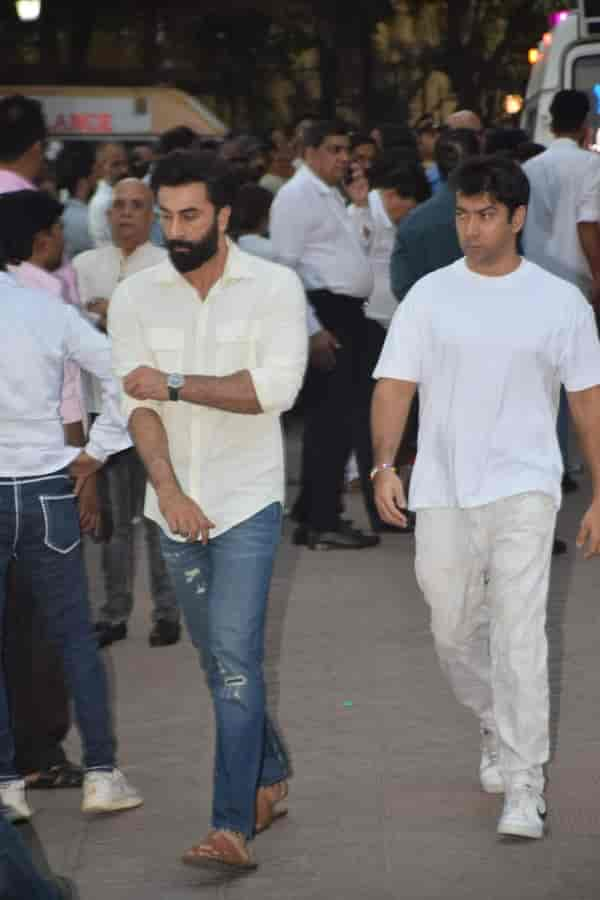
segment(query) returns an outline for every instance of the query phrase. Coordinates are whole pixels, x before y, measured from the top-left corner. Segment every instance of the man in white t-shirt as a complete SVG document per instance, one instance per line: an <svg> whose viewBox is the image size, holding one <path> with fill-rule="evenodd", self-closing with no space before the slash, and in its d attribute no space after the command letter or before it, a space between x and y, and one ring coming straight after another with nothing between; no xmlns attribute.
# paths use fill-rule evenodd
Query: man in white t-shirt
<svg viewBox="0 0 600 900"><path fill-rule="evenodd" d="M453 176L458 234L465 258L416 282L394 316L375 375L379 379L373 403L375 500L383 520L400 525L406 521L404 490L393 469L394 457L417 385L421 407L418 451L410 491L410 508L417 510L415 572L431 611L431 626L441 664L459 700L478 715L482 731L481 783L485 792L506 794L499 834L541 839L545 813L543 765L548 761L548 682L545 619L554 525L560 501L561 460L555 429L560 383L564 384L592 473L595 497L583 520L577 543L591 556L600 552L600 438L595 425L600 411L600 350L591 308L577 288L517 255L517 237L523 226L529 195L528 180L516 163L489 156L466 161Z"/></svg>

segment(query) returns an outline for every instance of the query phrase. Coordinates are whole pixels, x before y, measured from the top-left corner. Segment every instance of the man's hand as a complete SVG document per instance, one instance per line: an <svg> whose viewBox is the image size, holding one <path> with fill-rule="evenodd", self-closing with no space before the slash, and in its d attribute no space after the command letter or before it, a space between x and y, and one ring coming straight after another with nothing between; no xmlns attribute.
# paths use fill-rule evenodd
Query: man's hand
<svg viewBox="0 0 600 900"><path fill-rule="evenodd" d="M324 371L330 371L335 368L336 362L335 351L342 347L333 334L325 329L322 330L311 336L309 349L310 357L310 362L314 367Z"/></svg>
<svg viewBox="0 0 600 900"><path fill-rule="evenodd" d="M87 312L97 318L97 324L100 329L106 332L107 324L107 316L109 304L109 300L102 298L95 298L89 302L86 307Z"/></svg>
<svg viewBox="0 0 600 900"><path fill-rule="evenodd" d="M584 549L584 559L589 559L596 555L600 555L600 501L594 501L588 509L583 518L581 524L576 541L577 546Z"/></svg>
<svg viewBox="0 0 600 900"><path fill-rule="evenodd" d="M214 523L207 518L198 504L177 488L169 490L158 494L159 506L162 514L166 520L171 532L183 536L186 540L191 542L199 539L206 545L209 539L209 530L215 527Z"/></svg>
<svg viewBox="0 0 600 900"><path fill-rule="evenodd" d="M169 397L167 382L167 374L151 367L147 366L140 366L127 375L123 381L123 386L126 393L133 398L140 400L168 401Z"/></svg>
<svg viewBox="0 0 600 900"><path fill-rule="evenodd" d="M97 490L97 480L95 472L87 478L79 493L79 508L80 526L82 533L88 533L95 535L99 533L101 520L100 508Z"/></svg>
<svg viewBox="0 0 600 900"><path fill-rule="evenodd" d="M69 467L70 476L75 480L74 489L74 493L79 497L86 481L92 475L102 467L102 462L89 455L83 450L73 461Z"/></svg>
<svg viewBox="0 0 600 900"><path fill-rule="evenodd" d="M394 470L387 468L379 471L374 478L374 493L376 505L380 516L384 522L399 527L406 527L408 523L407 515L400 510L408 508L403 483Z"/></svg>
<svg viewBox="0 0 600 900"><path fill-rule="evenodd" d="M348 183L343 184L345 191L348 197L355 206L360 207L364 207L368 206L368 198L370 187L368 180L362 168L357 164L352 164L350 168L350 173L353 179Z"/></svg>

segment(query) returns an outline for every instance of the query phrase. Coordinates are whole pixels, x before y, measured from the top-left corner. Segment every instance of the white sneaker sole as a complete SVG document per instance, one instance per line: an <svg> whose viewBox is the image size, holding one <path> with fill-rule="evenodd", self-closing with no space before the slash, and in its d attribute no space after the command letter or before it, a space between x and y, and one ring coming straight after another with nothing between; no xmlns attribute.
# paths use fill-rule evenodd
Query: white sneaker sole
<svg viewBox="0 0 600 900"><path fill-rule="evenodd" d="M483 778L480 781L482 791L488 794L496 795L505 794L505 789L504 784L496 781L492 781L486 782Z"/></svg>
<svg viewBox="0 0 600 900"><path fill-rule="evenodd" d="M13 824L17 824L30 821L33 815L32 809L26 812L17 810L16 808L7 805L4 809L4 815L9 822Z"/></svg>
<svg viewBox="0 0 600 900"><path fill-rule="evenodd" d="M544 835L544 825L542 824L538 827L534 827L524 822L518 822L500 822L497 829L498 833L503 836L524 838L533 840L542 839Z"/></svg>
<svg viewBox="0 0 600 900"><path fill-rule="evenodd" d="M82 812L86 814L100 814L107 813L130 810L141 806L144 802L142 798L132 798L130 799L111 803L85 802L82 805Z"/></svg>

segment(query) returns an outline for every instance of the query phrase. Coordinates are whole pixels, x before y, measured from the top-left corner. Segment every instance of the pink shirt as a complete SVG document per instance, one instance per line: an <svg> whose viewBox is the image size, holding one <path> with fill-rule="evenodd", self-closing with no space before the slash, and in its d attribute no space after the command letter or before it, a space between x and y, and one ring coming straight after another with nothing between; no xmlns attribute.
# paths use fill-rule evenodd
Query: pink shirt
<svg viewBox="0 0 600 900"><path fill-rule="evenodd" d="M63 424L84 421L84 407L82 398L81 375L79 366L71 360L65 360L64 367L64 377L61 401L60 412ZM65 297L65 286L61 278L27 262L24 262L17 266L7 266L8 270L22 286L48 293L66 302L73 302ZM77 301L74 305L80 305Z"/></svg>
<svg viewBox="0 0 600 900"><path fill-rule="evenodd" d="M0 194L24 190L37 190L36 186L22 176L12 171L0 168Z"/></svg>

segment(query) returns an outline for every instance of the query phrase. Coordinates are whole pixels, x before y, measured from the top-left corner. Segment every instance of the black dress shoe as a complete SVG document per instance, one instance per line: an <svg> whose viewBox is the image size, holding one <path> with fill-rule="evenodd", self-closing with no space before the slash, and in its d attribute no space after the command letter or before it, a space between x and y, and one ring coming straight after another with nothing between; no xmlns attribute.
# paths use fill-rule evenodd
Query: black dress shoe
<svg viewBox="0 0 600 900"><path fill-rule="evenodd" d="M178 642L180 638L181 630L180 623L163 619L158 619L155 623L149 635L149 644L153 647L173 645Z"/></svg>
<svg viewBox="0 0 600 900"><path fill-rule="evenodd" d="M127 637L127 624L124 622L116 624L101 621L95 624L95 630L99 648L105 647L116 641L122 640Z"/></svg>
<svg viewBox="0 0 600 900"><path fill-rule="evenodd" d="M553 543L552 556L564 555L567 551L567 546L566 542L560 539L555 538Z"/></svg>
<svg viewBox="0 0 600 900"><path fill-rule="evenodd" d="M325 531L317 531L304 525L298 526L293 535L293 542L297 545L303 545L312 550L326 550L337 549L356 550L375 546L380 543L380 538L376 535L370 535L352 527L349 523L341 522L337 530Z"/></svg>
<svg viewBox="0 0 600 900"><path fill-rule="evenodd" d="M562 480L561 484L563 493L570 493L575 492L579 490L579 486L578 482L574 479L567 472L562 476Z"/></svg>

